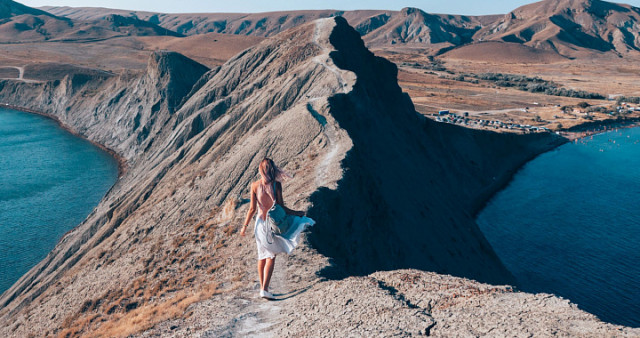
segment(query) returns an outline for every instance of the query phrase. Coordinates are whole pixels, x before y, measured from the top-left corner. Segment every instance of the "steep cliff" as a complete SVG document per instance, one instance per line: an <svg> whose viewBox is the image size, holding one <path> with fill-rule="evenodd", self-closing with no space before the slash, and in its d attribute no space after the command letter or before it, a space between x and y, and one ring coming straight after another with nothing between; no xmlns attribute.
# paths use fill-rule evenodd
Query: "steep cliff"
<svg viewBox="0 0 640 338"><path fill-rule="evenodd" d="M63 80L31 84L9 79L0 82L0 101L50 113L72 129L111 148L128 160L128 169L86 221L65 235L48 256L0 297L0 321L12 324L0 328L2 336L36 334L125 336L147 330L147 334L246 334L241 325L264 320L269 332L316 334L328 323L341 323L338 311L347 311L351 302L362 305L353 310L361 319L380 315L386 322L362 334L390 334L411 323L427 334L436 325L446 335L452 323L431 313L431 307L403 296L392 272L381 272L370 277L342 277L366 275L378 270L416 268L497 283L512 281L474 222L473 215L488 196L505 183L515 169L531 157L564 141L549 134L518 136L476 131L432 122L416 113L408 96L397 86L395 65L368 52L358 33L341 18L323 19L283 32L235 56L219 68L210 70L178 54L166 52L151 55L146 71L99 77L69 76ZM248 185L257 177L257 164L267 155L296 176L284 185L286 205L305 210L318 221L306 242L290 257L281 257L289 264L277 267L273 288L283 296L285 307L253 300L255 252L253 240L236 235L247 205ZM312 304L327 301L338 309L303 325L305 312L281 316L297 304ZM344 304L332 303L326 292L343 288ZM477 284L461 278L445 277L462 288ZM450 295L428 294L441 304ZM596 322L595 318L576 310L583 320ZM543 330L564 329L553 323ZM406 290L408 296L415 297L417 290ZM354 282L371 288L350 287ZM518 327L504 327L509 334Z"/></svg>

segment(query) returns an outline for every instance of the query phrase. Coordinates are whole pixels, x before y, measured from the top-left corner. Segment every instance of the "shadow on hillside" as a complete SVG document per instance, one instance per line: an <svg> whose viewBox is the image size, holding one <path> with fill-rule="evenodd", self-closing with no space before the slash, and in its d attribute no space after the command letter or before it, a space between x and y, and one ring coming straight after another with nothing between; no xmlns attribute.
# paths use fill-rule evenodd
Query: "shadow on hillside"
<svg viewBox="0 0 640 338"><path fill-rule="evenodd" d="M318 222L309 235L310 242L320 253L330 258L332 264L318 273L324 278L339 279L353 275L366 275L376 271L410 268L449 274L491 283L510 283L514 280L497 257L470 215L473 200L485 184L482 180L493 171L478 173L478 168L468 164L470 159L480 161L485 150L478 150L475 137L480 133L437 125L416 112L409 96L397 84L397 67L387 60L376 56L366 49L357 32L341 18L336 18L337 25L330 37L331 44L337 48L330 55L336 66L357 74L357 81L351 93L334 95L329 100L331 114L352 140L353 146L341 163L344 172L336 190L321 188L309 197L313 205L307 214ZM495 137L484 145L494 145ZM504 144L506 140L503 136L497 144Z"/></svg>

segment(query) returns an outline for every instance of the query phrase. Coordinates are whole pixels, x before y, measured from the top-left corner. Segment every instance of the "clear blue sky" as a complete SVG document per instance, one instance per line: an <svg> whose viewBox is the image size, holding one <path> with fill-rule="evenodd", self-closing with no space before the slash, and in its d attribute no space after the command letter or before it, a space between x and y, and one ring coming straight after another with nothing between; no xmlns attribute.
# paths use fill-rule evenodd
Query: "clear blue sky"
<svg viewBox="0 0 640 338"><path fill-rule="evenodd" d="M534 0L409 0L400 1L380 0L222 0L85 0L17 0L24 5L36 7L47 5L56 6L87 7L102 7L171 13L198 12L259 12L285 10L314 9L340 9L344 10L363 9L379 9L398 10L404 7L416 7L432 13L476 15L493 14L505 14L518 7L525 4L535 2ZM640 7L640 0L626 0L621 2Z"/></svg>

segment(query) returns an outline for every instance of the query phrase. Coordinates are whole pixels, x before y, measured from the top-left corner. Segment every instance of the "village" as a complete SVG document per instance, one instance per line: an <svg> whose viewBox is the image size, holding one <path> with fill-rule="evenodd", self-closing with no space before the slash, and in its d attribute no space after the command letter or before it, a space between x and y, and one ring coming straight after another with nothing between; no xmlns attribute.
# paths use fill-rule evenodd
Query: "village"
<svg viewBox="0 0 640 338"><path fill-rule="evenodd" d="M640 119L640 105L633 105L625 102L621 102L616 106L607 107L599 106L562 107L558 105L553 106L558 113L552 115L553 120L544 120L537 114L531 111L529 107L518 109L513 109L512 112L532 114L531 121L540 124L544 124L548 126L519 123L510 118L507 122L501 120L489 112L454 112L447 110L441 110L434 114L430 114L431 118L438 122L462 125L462 126L479 129L497 129L509 132L529 133L561 131L570 125L563 126L562 122L568 119L575 120L581 120L581 123L572 123L573 126L596 121L602 121L616 119ZM571 118L566 118L566 116L571 116Z"/></svg>
<svg viewBox="0 0 640 338"><path fill-rule="evenodd" d="M545 127L541 127L529 125L525 125L508 122L504 122L497 120L480 119L470 118L468 111L461 114L454 113L447 110L442 110L432 116L435 116L435 121L445 123L458 124L474 128L483 129L493 128L494 129L503 129L515 131L519 131L524 133L543 132L548 132L552 130Z"/></svg>

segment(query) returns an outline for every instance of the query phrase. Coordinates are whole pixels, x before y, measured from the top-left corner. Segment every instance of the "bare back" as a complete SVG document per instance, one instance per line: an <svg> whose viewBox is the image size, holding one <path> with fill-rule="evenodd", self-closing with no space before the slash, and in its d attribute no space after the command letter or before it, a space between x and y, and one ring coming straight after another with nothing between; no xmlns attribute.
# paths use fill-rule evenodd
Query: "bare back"
<svg viewBox="0 0 640 338"><path fill-rule="evenodd" d="M281 200L281 198L276 198L281 194L281 189L280 184L276 181L276 190L280 190L275 192L273 190L273 184L263 184L261 180L252 183L252 188L254 191L257 205L258 209L258 217L264 220L269 209L273 206L274 200Z"/></svg>

